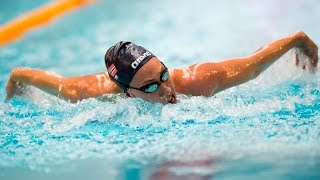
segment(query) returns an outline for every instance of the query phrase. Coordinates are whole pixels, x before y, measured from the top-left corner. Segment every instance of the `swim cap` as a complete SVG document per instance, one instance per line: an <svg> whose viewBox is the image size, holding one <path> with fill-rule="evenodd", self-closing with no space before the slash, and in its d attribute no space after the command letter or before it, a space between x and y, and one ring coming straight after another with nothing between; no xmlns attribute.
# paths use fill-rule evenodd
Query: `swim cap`
<svg viewBox="0 0 320 180"><path fill-rule="evenodd" d="M134 76L138 70L154 56L151 52L142 47L135 44L131 42L126 42L120 41L120 42L108 49L105 55L105 63L110 79L117 83L123 90L125 92L127 92L129 86Z"/></svg>

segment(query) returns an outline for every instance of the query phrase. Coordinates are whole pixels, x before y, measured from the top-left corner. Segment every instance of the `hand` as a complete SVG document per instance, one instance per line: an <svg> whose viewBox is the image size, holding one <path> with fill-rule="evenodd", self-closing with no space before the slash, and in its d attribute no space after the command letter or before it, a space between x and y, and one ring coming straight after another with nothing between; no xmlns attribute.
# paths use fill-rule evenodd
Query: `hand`
<svg viewBox="0 0 320 180"><path fill-rule="evenodd" d="M296 65L301 67L304 69L308 69L312 71L315 71L317 66L318 60L318 49L317 45L303 32L301 31L294 34L292 35L295 36L299 39L296 46L297 49L295 59L296 57ZM307 57L303 57L304 54ZM303 54L301 57L301 53Z"/></svg>
<svg viewBox="0 0 320 180"><path fill-rule="evenodd" d="M13 77L15 73L15 68L11 73L11 74L6 86L6 93L7 91L6 101L10 99L11 99L14 94L22 94L23 83L22 85L22 83L18 81L14 81Z"/></svg>
<svg viewBox="0 0 320 180"><path fill-rule="evenodd" d="M15 86L15 82L13 81L11 77L10 77L8 81L6 86L6 90L7 94L6 99L7 100L11 99L14 93Z"/></svg>

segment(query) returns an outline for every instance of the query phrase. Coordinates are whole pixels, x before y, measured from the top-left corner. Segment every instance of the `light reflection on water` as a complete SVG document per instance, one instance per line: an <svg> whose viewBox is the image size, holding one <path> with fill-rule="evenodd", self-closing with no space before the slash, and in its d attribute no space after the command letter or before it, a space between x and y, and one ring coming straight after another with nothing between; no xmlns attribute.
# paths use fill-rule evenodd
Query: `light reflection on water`
<svg viewBox="0 0 320 180"><path fill-rule="evenodd" d="M236 88L220 93L213 97L191 97L179 95L180 102L176 105L151 104L138 99L126 99L116 95L107 96L105 103L95 99L89 99L73 104L58 100L33 88L27 88L27 92L21 97L16 97L8 103L0 102L0 176L17 179L24 175L28 179L52 179L58 176L85 179L89 177L116 179L137 179L165 177L176 178L192 177L207 178L216 178L249 177L258 172L262 178L279 177L277 178L303 177L314 178L318 176L320 144L319 124L320 94L319 72L313 75L307 73L293 67L292 56L289 52L283 58L256 80ZM311 22L319 17L319 10L315 9L317 2L292 3L288 1L249 2L251 6L247 6L241 1L228 1L204 6L198 3L194 6L185 2L183 6L170 2L157 2L141 1L131 6L124 6L120 3L109 1L94 5L73 14L29 35L22 40L0 50L1 66L0 86L3 90L10 71L15 66L27 66L44 68L66 75L86 74L104 70L102 55L109 45L123 39L132 40L144 45L162 58L171 67L191 64L210 57L215 60L248 54L266 42L301 28L308 32L318 43L320 37ZM129 18L123 13L134 9L138 12ZM140 9L149 9L154 8L152 15ZM148 26L142 28L135 28L144 21ZM282 6L291 6L286 10L280 10ZM1 91L0 97L4 100L5 92ZM296 18L293 25L290 20L293 16ZM114 12L112 16L105 12ZM185 16L176 16L177 12Z"/></svg>
<svg viewBox="0 0 320 180"><path fill-rule="evenodd" d="M23 97L16 98L6 105L1 121L2 137L2 167L21 167L34 169L38 171L60 172L56 166L60 164L64 165L80 159L106 159L112 167L125 166L131 171L128 160L138 163L138 170L143 172L145 176L149 176L152 171L147 168L150 163L154 166L161 166L176 162L181 163L218 159L217 163L218 169L212 168L207 175L224 173L229 168L241 164L240 160L253 168L258 162L269 163L271 169L281 166L284 170L290 171L278 164L278 158L296 159L291 165L300 165L301 159L308 158L312 160L308 165L311 170L319 161L319 121L320 93L318 89L319 81L304 82L309 75L302 74L293 80L268 87L255 87L245 86L233 89L210 98L200 97L190 97L179 95L180 102L176 105L169 105L151 104L138 99L126 99L116 96L109 102L103 102L93 99L85 100L76 104L59 101L34 89L29 89L30 92ZM74 169L67 169L72 172L81 167L87 167L85 160L81 165L74 163ZM182 170L188 175L199 166ZM36 104L42 97L49 101ZM202 169L196 171L196 176L201 176ZM172 176L177 176L175 171ZM247 172L244 170L237 173Z"/></svg>

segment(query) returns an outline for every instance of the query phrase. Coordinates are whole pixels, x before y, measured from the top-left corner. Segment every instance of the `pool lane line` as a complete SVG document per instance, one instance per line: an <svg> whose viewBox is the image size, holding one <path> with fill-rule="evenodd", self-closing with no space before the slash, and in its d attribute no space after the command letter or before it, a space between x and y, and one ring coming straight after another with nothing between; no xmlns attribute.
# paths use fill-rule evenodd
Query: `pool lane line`
<svg viewBox="0 0 320 180"><path fill-rule="evenodd" d="M59 17L67 12L75 9L82 6L94 1L95 0L55 0L36 9L26 13L19 17L7 23L0 27L0 47L1 47L11 42L16 40L24 35L28 31L34 28L42 26Z"/></svg>

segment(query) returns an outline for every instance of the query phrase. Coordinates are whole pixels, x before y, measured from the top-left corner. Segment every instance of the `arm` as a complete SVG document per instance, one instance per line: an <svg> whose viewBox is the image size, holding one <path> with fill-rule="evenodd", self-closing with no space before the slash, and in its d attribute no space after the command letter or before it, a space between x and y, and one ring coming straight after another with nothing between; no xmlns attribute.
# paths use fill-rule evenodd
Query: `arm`
<svg viewBox="0 0 320 180"><path fill-rule="evenodd" d="M201 63L190 66L185 69L177 70L175 72L175 77L179 76L181 78L177 78L177 91L187 94L208 96L226 89L243 83L255 78L290 49L293 48L297 48L308 57L310 58L310 64L315 70L318 60L318 48L314 42L303 32L298 32L286 37L285 37L270 43L261 48L248 57L225 60L226 61L215 63Z"/></svg>
<svg viewBox="0 0 320 180"><path fill-rule="evenodd" d="M111 81L106 73L100 73L91 75L76 77L64 77L42 70L26 68L14 68L11 74L6 87L7 95L7 99L9 99L13 96L16 89L16 84L31 85L40 89L48 93L62 98L69 101L74 102L87 98L96 97L100 96L107 93L117 93L121 90Z"/></svg>

